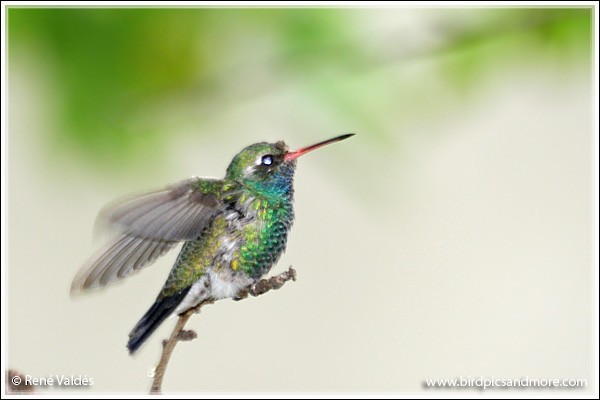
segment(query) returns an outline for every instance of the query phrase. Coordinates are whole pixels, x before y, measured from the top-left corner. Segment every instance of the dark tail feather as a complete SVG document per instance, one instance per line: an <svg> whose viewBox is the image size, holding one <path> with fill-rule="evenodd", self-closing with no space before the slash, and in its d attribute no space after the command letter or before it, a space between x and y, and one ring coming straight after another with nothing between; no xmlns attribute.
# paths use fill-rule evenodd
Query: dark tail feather
<svg viewBox="0 0 600 400"><path fill-rule="evenodd" d="M172 313L181 302L187 294L190 288L187 288L171 296L157 299L155 302L136 325L129 335L129 340L127 344L130 354L132 354L139 349L139 348L167 317L172 314Z"/></svg>

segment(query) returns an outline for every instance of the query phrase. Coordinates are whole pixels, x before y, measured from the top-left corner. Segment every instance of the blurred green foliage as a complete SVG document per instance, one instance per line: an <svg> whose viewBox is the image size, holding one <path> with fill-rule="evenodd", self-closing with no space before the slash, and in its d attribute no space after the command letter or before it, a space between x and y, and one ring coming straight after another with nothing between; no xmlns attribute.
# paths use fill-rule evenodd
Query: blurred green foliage
<svg viewBox="0 0 600 400"><path fill-rule="evenodd" d="M591 63L592 8L557 8L473 9L467 23L462 19L455 21L453 9L438 10L446 18L438 18L433 27L444 39L407 54L397 48L394 37L363 37L357 27L367 10L360 9L218 8L28 8L10 7L8 11L10 66L24 54L44 67L59 90L54 94L59 115L54 141L69 150L76 149L92 162L112 163L118 166L133 163L149 151L157 151L170 135L170 130L156 122L153 112L164 103L186 92L207 100L226 89L224 84L233 73L244 78L245 63L256 63L251 57L264 57L262 53L243 48L255 42L267 42L271 59L265 61L279 77L295 80L323 106L338 114L351 116L360 126L369 128L382 139L393 133L380 119L410 98L411 106L429 112L428 103L419 101L420 84L407 79L395 79L390 70L399 71L416 58L433 61L449 85L459 92L467 92L477 85L488 69L518 58L533 64L547 61ZM242 50L245 57L234 58L230 54ZM366 99L378 99L377 106L370 107ZM372 71L389 71L378 78Z"/></svg>
<svg viewBox="0 0 600 400"><path fill-rule="evenodd" d="M484 73L488 67L517 57L523 62L542 64L549 60L557 63L577 61L587 63L591 61L592 47L591 38L592 30L590 9L581 8L569 9L558 8L540 9L500 9L488 16L480 29L464 34L459 34L456 40L449 40L443 51L452 57L452 62L441 64L459 87L469 87L479 82L480 74Z"/></svg>

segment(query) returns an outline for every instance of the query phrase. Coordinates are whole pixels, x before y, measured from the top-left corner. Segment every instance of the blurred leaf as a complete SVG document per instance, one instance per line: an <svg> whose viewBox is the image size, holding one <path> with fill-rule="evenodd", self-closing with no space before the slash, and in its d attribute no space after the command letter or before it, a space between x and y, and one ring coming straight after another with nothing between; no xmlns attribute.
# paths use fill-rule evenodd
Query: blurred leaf
<svg viewBox="0 0 600 400"><path fill-rule="evenodd" d="M246 97L262 94L261 90L282 90L281 81L305 88L305 94L326 113L338 115L353 126L373 132L369 137L383 146L398 132L400 119L425 118L444 105L431 103L443 89L441 78L459 94L464 95L479 87L490 71L504 67L542 64L589 65L591 52L591 8L514 8L461 10L444 9L438 22L425 19L423 29L437 32L442 39L432 45L415 35L413 53L403 51L396 41L402 30L387 31L372 37L357 28L374 9L288 8L223 9L209 8L26 8L10 7L8 11L10 60L26 52L56 83L55 106L60 114L53 141L65 153L81 154L83 159L118 168L149 161L171 137L172 127L161 126L161 117L178 109L187 110L186 120L200 114L212 114L212 108L198 109L203 104L220 104L220 108L233 108L239 100L238 83L253 82L258 68L265 76L249 87ZM410 66L419 59L437 67L411 76ZM254 50L259 43L269 51Z"/></svg>
<svg viewBox="0 0 600 400"><path fill-rule="evenodd" d="M144 154L136 151L136 147L157 140L156 136L159 132L147 129L141 131L134 128L136 118L145 104L179 89L187 87L203 79L202 73L205 57L197 39L202 18L192 18L181 10L143 9L57 9L11 8L9 13L9 35L11 46L19 46L31 41L37 42L35 48L43 51L39 58L54 65L61 92L56 93L64 126L59 131L61 143L71 143L101 160L124 161L127 157Z"/></svg>
<svg viewBox="0 0 600 400"><path fill-rule="evenodd" d="M440 53L444 62L440 64L442 72L461 90L472 88L479 84L482 76L490 69L517 63L522 65L526 62L534 64L553 62L567 57L568 63L578 59L583 63L589 62L591 41L591 9L580 8L572 9L534 9L512 9L487 11L484 22L478 30L459 33L442 48Z"/></svg>

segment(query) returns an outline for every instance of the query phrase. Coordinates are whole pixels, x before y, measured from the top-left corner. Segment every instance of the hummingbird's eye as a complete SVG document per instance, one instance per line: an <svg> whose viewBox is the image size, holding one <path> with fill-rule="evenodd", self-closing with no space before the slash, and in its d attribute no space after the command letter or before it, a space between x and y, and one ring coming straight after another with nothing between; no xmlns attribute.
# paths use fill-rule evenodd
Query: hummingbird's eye
<svg viewBox="0 0 600 400"><path fill-rule="evenodd" d="M271 155L266 155L262 157L261 162L262 165L271 165L273 162L273 156Z"/></svg>

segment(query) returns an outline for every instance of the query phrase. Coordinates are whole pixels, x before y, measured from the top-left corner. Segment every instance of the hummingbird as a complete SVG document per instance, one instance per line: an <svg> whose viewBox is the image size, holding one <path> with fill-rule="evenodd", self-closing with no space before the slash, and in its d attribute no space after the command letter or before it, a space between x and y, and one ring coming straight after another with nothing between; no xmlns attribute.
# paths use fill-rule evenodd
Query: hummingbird
<svg viewBox="0 0 600 400"><path fill-rule="evenodd" d="M153 304L130 332L127 348L131 354L135 353L168 316L182 314L204 301L234 298L241 291L248 288L264 276L278 260L285 249L288 235L294 219L293 198L294 193L293 182L297 158L320 147L349 138L355 134L345 134L291 152L282 140L274 143L260 142L246 147L234 156L226 171L224 179L193 177L165 188L114 201L103 208L97 217L96 226L112 227L118 232L112 240L84 263L72 282L71 293L75 294L103 286L126 277L150 264L182 242L182 247L165 283Z"/></svg>

